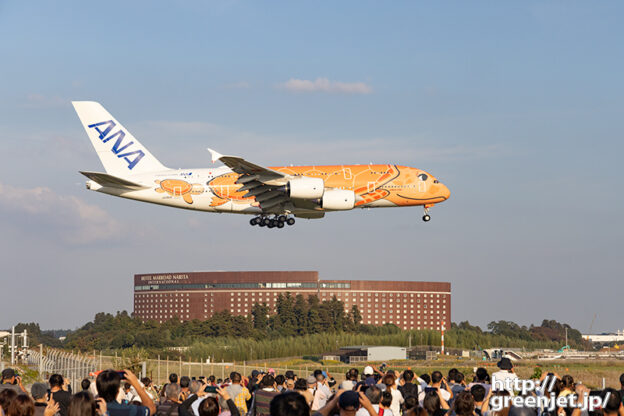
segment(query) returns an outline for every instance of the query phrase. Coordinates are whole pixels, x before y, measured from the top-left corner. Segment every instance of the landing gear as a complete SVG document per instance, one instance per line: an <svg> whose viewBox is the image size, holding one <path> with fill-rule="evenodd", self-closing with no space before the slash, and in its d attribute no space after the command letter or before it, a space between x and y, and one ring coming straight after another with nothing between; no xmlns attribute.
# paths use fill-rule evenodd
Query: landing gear
<svg viewBox="0 0 624 416"><path fill-rule="evenodd" d="M422 218L423 221L426 222L430 221L431 218L429 214L429 208L425 207L424 210L424 216Z"/></svg>
<svg viewBox="0 0 624 416"><path fill-rule="evenodd" d="M295 218L289 216L283 215L277 215L272 218L269 218L264 216L260 216L252 218L249 222L251 226L259 225L260 227L275 228L284 228L285 224L291 226L295 224Z"/></svg>

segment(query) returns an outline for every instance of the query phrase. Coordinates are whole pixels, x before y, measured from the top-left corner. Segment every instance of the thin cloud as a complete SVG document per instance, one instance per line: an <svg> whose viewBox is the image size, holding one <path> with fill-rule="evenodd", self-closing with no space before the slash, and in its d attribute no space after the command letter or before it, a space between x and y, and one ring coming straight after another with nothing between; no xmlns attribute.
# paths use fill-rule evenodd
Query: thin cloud
<svg viewBox="0 0 624 416"><path fill-rule="evenodd" d="M233 83L223 85L223 88L228 89L246 89L250 88L250 84L248 82L244 81L241 81Z"/></svg>
<svg viewBox="0 0 624 416"><path fill-rule="evenodd" d="M184 146L164 149L170 162L176 166L212 166L208 153L204 151L204 147L212 147L224 154L241 156L255 163L276 165L285 164L390 163L446 162L487 159L505 154L508 150L500 143L466 145L462 144L432 145L426 144L432 140L424 136L403 137L343 138L331 140L332 152L328 153L319 138L286 135L266 134L239 129L235 127L200 121L152 121L141 124L146 137L157 138L164 142L172 137L183 138ZM250 149L250 143L263 143L259 148ZM194 151L201 148L199 153Z"/></svg>
<svg viewBox="0 0 624 416"><path fill-rule="evenodd" d="M0 212L5 219L16 219L36 228L52 229L65 242L71 244L82 244L93 243L117 238L122 228L120 223L99 207L89 204L74 196L59 194L47 187L25 188L14 187L0 183Z"/></svg>
<svg viewBox="0 0 624 416"><path fill-rule="evenodd" d="M308 80L291 78L287 81L278 85L281 88L289 91L298 93L317 92L353 94L370 94L373 90L371 86L363 82L355 82L351 83L335 81L332 81L326 78L318 78L315 80Z"/></svg>
<svg viewBox="0 0 624 416"><path fill-rule="evenodd" d="M68 107L70 100L57 96L48 96L41 94L35 93L31 93L26 96L26 100L25 105L26 108L57 108Z"/></svg>

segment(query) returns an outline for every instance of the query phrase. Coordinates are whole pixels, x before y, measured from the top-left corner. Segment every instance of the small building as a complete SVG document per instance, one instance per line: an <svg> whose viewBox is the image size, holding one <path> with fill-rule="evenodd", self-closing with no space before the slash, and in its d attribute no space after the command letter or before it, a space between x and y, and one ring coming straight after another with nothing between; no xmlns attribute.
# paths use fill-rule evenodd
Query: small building
<svg viewBox="0 0 624 416"><path fill-rule="evenodd" d="M337 351L330 352L323 355L323 360L333 360L351 364L361 362L376 361L405 360L407 357L406 347L384 346L348 346L341 348Z"/></svg>

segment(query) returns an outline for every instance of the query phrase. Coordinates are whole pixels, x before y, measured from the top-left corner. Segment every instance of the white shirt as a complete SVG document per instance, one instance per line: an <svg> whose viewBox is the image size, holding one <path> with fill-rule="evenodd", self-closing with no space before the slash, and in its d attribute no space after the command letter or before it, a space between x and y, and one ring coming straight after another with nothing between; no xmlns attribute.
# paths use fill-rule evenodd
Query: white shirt
<svg viewBox="0 0 624 416"><path fill-rule="evenodd" d="M441 396L444 400L448 402L451 397L451 393L444 389L440 387L437 389L439 389ZM425 395L426 394L424 388L419 394L418 398L420 406L423 406L423 402ZM430 387L432 386L428 386L426 387Z"/></svg>
<svg viewBox="0 0 624 416"><path fill-rule="evenodd" d="M389 391L392 395L392 400L390 408L391 409L393 414L398 415L400 415L400 406L404 403L404 399L400 391L392 386ZM385 411L384 414L385 416Z"/></svg>
<svg viewBox="0 0 624 416"><path fill-rule="evenodd" d="M425 388L428 387L427 381L426 383L422 378L418 377L417 378L417 382L418 382L420 386L420 390L423 391L424 391Z"/></svg>
<svg viewBox="0 0 624 416"><path fill-rule="evenodd" d="M514 373L510 372L506 370L500 370L500 371L493 373L491 377L491 385L493 391L502 390L507 390L513 396L514 394L513 387L510 389L505 388L506 380L510 379L509 380L510 386L513 386L514 379L518 379L518 376ZM501 381L503 383L503 387L499 389L499 385Z"/></svg>
<svg viewBox="0 0 624 416"><path fill-rule="evenodd" d="M315 392L312 406L312 410L318 410L325 406L329 397L331 396L331 391L328 386L320 382L317 382L317 387Z"/></svg>
<svg viewBox="0 0 624 416"><path fill-rule="evenodd" d="M355 416L369 416L369 414L367 410L363 407L362 407L356 412ZM391 409L384 409L384 411L383 416L394 416L394 414ZM376 414L379 414L379 408L380 408L379 404L373 404L372 406L374 409Z"/></svg>

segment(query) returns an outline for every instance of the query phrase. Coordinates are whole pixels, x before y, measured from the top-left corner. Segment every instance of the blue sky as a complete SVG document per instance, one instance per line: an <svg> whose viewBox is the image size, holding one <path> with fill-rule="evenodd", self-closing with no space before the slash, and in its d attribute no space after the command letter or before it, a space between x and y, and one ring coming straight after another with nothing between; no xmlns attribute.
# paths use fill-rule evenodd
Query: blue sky
<svg viewBox="0 0 624 416"><path fill-rule="evenodd" d="M284 269L319 270L322 278L404 279L452 282L452 320L481 324L500 318L526 324L557 318L586 332L595 313L594 330L618 330L622 267L620 251L623 237L621 175L623 93L622 4L618 2L346 2L104 2L0 2L0 237L1 288L18 295L5 299L0 328L21 321L38 321L46 328L78 326L99 311L132 310L132 274L164 271ZM340 163L396 163L423 168L441 179L452 190L451 200L432 209L432 222L423 224L421 209L385 209L332 214L322 221L299 221L296 227L280 231L250 228L245 217L189 212L118 199L86 191L78 171L102 169L71 106L70 100L98 100L168 167L202 167L211 164L206 146L265 165Z"/></svg>

